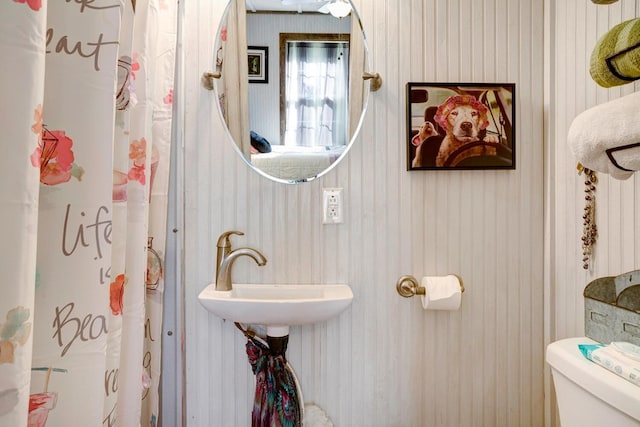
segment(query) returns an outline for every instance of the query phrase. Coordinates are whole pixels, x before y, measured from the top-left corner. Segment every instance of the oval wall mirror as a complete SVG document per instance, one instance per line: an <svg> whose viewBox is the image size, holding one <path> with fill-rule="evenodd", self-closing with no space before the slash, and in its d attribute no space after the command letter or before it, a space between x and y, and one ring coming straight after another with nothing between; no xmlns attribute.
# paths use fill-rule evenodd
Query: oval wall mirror
<svg viewBox="0 0 640 427"><path fill-rule="evenodd" d="M368 53L364 31L353 4L348 0L231 0L226 7L216 38L214 59L215 79L214 87L219 109L235 148L250 166L263 175L278 182L297 183L310 181L328 172L345 156L358 133L366 109L370 83L362 78L367 69Z"/></svg>

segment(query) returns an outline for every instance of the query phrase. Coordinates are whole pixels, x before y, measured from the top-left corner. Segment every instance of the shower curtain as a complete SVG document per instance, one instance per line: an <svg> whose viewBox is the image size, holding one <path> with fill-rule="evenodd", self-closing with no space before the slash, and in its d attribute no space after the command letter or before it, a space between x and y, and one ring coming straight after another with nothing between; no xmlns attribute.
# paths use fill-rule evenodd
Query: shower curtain
<svg viewBox="0 0 640 427"><path fill-rule="evenodd" d="M3 148L0 163L4 178L0 182L0 269L2 276L0 307L0 426L155 426L158 421L161 331L164 278L163 273L177 15L177 0L5 0L0 8L0 124Z"/></svg>

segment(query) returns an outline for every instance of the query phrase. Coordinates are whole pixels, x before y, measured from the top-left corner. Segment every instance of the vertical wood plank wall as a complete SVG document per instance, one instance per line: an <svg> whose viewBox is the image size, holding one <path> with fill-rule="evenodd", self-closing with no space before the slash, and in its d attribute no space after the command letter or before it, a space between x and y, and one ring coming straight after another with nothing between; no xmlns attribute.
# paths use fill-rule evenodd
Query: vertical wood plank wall
<svg viewBox="0 0 640 427"><path fill-rule="evenodd" d="M553 329L559 339L584 333L583 304L582 292L585 286L596 277L619 274L639 267L640 257L638 245L640 229L638 176L622 181L616 180L598 173L599 181L596 192L596 214L599 234L595 249L595 255L590 271L584 271L581 265L581 248L578 243L582 233L582 212L584 205L584 178L577 175L576 163L566 143L566 136L572 120L576 115L592 107L637 91L640 86L634 83L607 89L599 87L590 77L588 70L591 52L598 39L614 26L624 21L640 16L640 1L623 1L607 6L597 6L588 1L555 2L554 9L556 23L555 45L556 53L552 67L555 78L555 93L551 102L552 119L551 128L555 144L551 151L550 165L551 199L554 222L552 250L553 303L555 307L555 324Z"/></svg>
<svg viewBox="0 0 640 427"><path fill-rule="evenodd" d="M637 174L625 181L618 181L600 173L596 193L596 216L598 228L598 238L590 270L582 269L580 240L582 233L582 217L584 205L584 178L577 175L575 159L567 146L567 133L574 117L582 112L599 104L627 95L640 89L638 82L607 89L599 87L591 78L588 71L591 53L599 38L617 24L640 16L640 1L620 1L611 5L596 5L591 2L575 0L558 2L551 0L548 16L550 20L549 61L550 78L546 85L549 91L548 120L549 149L545 158L545 175L547 180L545 201L547 205L548 219L547 238L548 282L545 287L549 340L555 340L584 334L584 286L597 277L614 276L640 267L640 251L637 243L640 237L640 188ZM548 426L559 425L552 410ZM554 396L548 387L550 398L547 402L552 409Z"/></svg>
<svg viewBox="0 0 640 427"><path fill-rule="evenodd" d="M584 178L577 175L576 162L567 145L567 133L574 117L589 108L637 91L640 85L634 83L607 89L599 87L591 78L588 71L591 53L599 38L617 24L640 16L640 1L620 1L610 5L597 5L585 0L556 1L550 0L549 5L549 68L550 78L548 85L550 95L547 107L549 146L545 159L547 185L545 197L548 215L546 266L548 279L545 288L547 294L545 319L550 340L584 335L584 287L595 278L620 274L640 267L640 188L637 174L625 181L618 181L600 173L596 193L596 213L598 232L595 254L588 271L582 268L580 240L582 233L582 218L584 203ZM548 425L556 426L555 414L552 409Z"/></svg>
<svg viewBox="0 0 640 427"><path fill-rule="evenodd" d="M274 184L249 169L232 148L215 108L214 95L200 86L200 75L212 67L213 38L225 2L204 0L185 3L186 22L185 213L186 404L187 426L250 426L254 379L245 355L243 337L232 324L207 313L197 301L197 294L215 277L215 241L222 231L234 229L247 233L233 242L261 249L269 263L261 269L242 259L235 264L235 280L256 283L350 283L355 296L352 306L339 317L322 324L292 328L288 356L301 382L305 400L322 406L337 427L500 426L541 426L544 422L543 234L544 168L544 2L532 0L355 0L368 38L373 70L385 79L382 89L371 96L362 132L345 160L322 179L296 186ZM406 171L405 84L409 82L514 82L517 86L516 122L517 170L508 171ZM396 280L403 275L442 275L452 273L462 276L466 289L459 312L431 312L422 310L419 299L402 299L395 291ZM581 271L559 271L575 259L573 243L580 227L573 218L581 206L565 205L566 222L553 213L555 249L553 281L575 280ZM321 223L322 187L344 187L345 224L328 226ZM556 150L551 175L563 186L573 186L573 166ZM573 291L563 287L556 303L566 305L564 316L577 318L576 282ZM555 205L569 204L571 198L553 185ZM555 134L563 134L558 118ZM575 72L564 83L572 86ZM570 325L560 332L573 332ZM568 20L572 11L563 9Z"/></svg>

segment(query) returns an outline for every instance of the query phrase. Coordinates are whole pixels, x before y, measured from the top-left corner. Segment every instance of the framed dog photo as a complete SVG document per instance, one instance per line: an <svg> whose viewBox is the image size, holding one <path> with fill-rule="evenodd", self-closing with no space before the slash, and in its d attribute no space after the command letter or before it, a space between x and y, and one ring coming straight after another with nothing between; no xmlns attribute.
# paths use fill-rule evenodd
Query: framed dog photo
<svg viewBox="0 0 640 427"><path fill-rule="evenodd" d="M247 50L248 56L248 77L250 83L268 83L268 47L249 46Z"/></svg>
<svg viewBox="0 0 640 427"><path fill-rule="evenodd" d="M471 83L420 83L408 82L407 87L407 170L486 169L515 169L515 84Z"/></svg>

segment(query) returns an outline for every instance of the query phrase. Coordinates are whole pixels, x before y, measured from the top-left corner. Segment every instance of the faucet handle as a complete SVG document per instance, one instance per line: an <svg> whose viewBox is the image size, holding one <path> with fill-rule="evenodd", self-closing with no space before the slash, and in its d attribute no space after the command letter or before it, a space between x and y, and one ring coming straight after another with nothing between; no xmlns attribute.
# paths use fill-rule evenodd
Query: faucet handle
<svg viewBox="0 0 640 427"><path fill-rule="evenodd" d="M222 233L218 239L217 243L217 247L220 248L229 248L231 247L230 236L235 234L236 235L240 235L240 236L244 235L244 233L239 231L238 231L233 230Z"/></svg>

